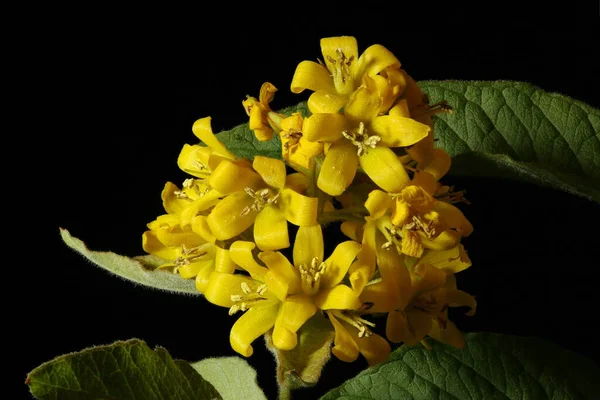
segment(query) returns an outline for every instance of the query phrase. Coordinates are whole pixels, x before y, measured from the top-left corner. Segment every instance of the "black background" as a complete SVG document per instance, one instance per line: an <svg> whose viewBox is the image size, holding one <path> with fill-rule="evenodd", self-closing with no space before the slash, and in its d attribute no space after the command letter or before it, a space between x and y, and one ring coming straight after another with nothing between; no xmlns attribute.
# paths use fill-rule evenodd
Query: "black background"
<svg viewBox="0 0 600 400"><path fill-rule="evenodd" d="M596 30L585 25L569 30L556 27L529 29L511 25L511 30L427 29L408 29L360 24L309 23L300 28L291 20L266 30L260 22L236 31L221 32L205 28L182 47L176 38L136 31L117 38L93 34L77 37L77 30L68 30L39 45L46 68L40 70L37 79L45 82L32 112L47 116L33 128L44 133L41 142L34 143L41 153L27 179L28 191L21 194L34 205L27 212L43 219L43 228L30 229L20 241L29 244L21 255L26 262L28 286L14 305L17 321L11 331L22 341L17 372L24 381L27 371L58 355L133 337L145 340L151 347L163 346L176 358L194 361L207 357L235 355L229 346L228 335L235 318L227 316L227 310L209 304L200 297L181 296L142 288L113 276L85 261L60 242L59 227L64 227L94 250L109 250L129 256L142 255L141 236L146 224L163 212L159 195L167 180L180 184L185 177L175 164L182 144L196 142L190 128L196 119L211 115L215 133L247 121L241 102L247 94L257 96L262 82L269 80L279 89L271 106L278 109L306 99L309 94L293 95L288 88L296 65L303 60L320 58L319 38L328 36L355 35L361 51L378 42L393 51L414 79L506 80L527 81L549 92L559 92L600 108L598 72L600 64L594 55ZM459 275L459 286L478 297L478 315L468 318L456 313L454 319L463 331L485 331L537 336L598 360L598 232L600 207L582 198L551 189L505 180L447 176L443 182L467 189L471 205L461 207L476 229L464 242L474 266ZM314 399L366 367L362 358L349 365L332 358L317 387L298 394ZM254 344L255 354L247 360L259 371L259 383L270 399L275 397L274 362L259 338ZM23 384L23 398L29 398Z"/></svg>

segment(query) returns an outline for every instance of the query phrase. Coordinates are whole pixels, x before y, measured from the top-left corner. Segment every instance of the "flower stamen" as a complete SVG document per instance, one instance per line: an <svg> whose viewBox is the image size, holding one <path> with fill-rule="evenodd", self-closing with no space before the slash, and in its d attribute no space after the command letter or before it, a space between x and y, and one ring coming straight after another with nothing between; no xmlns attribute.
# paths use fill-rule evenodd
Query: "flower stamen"
<svg viewBox="0 0 600 400"><path fill-rule="evenodd" d="M243 312L247 310L261 301L266 300L263 296L267 288L267 284L263 284L259 286L253 291L250 286L246 282L242 282L241 285L242 294L234 294L230 296L231 301L235 303L229 308L229 316L233 315L239 311Z"/></svg>
<svg viewBox="0 0 600 400"><path fill-rule="evenodd" d="M327 266L325 262L319 263L318 257L314 257L311 261L310 266L306 266L302 264L298 266L300 272L301 278L301 284L303 292L307 295L313 295L317 293L319 289L320 285L320 278L324 273Z"/></svg>
<svg viewBox="0 0 600 400"><path fill-rule="evenodd" d="M359 338L365 337L369 337L374 333L366 326L372 327L372 328L376 326L375 323L371 322L360 317L357 313L350 311L346 311L347 315L342 311L334 313L334 315L339 318L343 320L353 326L359 331L358 334Z"/></svg>
<svg viewBox="0 0 600 400"><path fill-rule="evenodd" d="M240 215L244 216L248 214L252 211L258 212L267 206L272 204L276 204L278 200L280 193L273 194L270 189L264 189L255 191L247 186L244 190L248 195L254 199L253 205L244 207Z"/></svg>
<svg viewBox="0 0 600 400"><path fill-rule="evenodd" d="M354 133L346 131L342 132L343 136L354 144L358 148L357 153L358 156L362 156L364 154L368 152L368 148L375 148L377 143L381 140L381 137L376 135L369 136L363 122L360 122L359 125L358 130Z"/></svg>

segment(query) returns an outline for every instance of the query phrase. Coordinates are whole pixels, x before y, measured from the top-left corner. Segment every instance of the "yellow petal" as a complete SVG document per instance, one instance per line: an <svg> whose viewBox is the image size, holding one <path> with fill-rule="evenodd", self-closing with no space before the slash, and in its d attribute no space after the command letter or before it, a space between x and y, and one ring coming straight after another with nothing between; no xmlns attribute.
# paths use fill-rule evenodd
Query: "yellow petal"
<svg viewBox="0 0 600 400"><path fill-rule="evenodd" d="M167 247L172 246L184 246L188 248L192 248L206 243L207 242L198 235L192 231L183 231L177 227L169 229L157 229L156 234L157 239Z"/></svg>
<svg viewBox="0 0 600 400"><path fill-rule="evenodd" d="M376 219L381 217L392 207L394 202L388 193L380 190L374 190L369 193L367 201L365 203L365 207L369 212L371 218Z"/></svg>
<svg viewBox="0 0 600 400"><path fill-rule="evenodd" d="M235 157L226 147L223 143L219 141L212 131L211 124L211 117L205 117L194 122L192 129L195 136L196 136L216 153L227 158L235 159Z"/></svg>
<svg viewBox="0 0 600 400"><path fill-rule="evenodd" d="M411 156L413 160L417 161L419 169L429 164L433 158L434 138L433 131L430 130L427 136L416 143L412 146L406 149L407 153Z"/></svg>
<svg viewBox="0 0 600 400"><path fill-rule="evenodd" d="M260 156L254 156L253 165L254 170L258 172L266 184L274 188L282 189L284 187L286 180L286 169L285 165L281 160Z"/></svg>
<svg viewBox="0 0 600 400"><path fill-rule="evenodd" d="M289 292L293 294L301 292L301 283L299 270L293 266L283 254L279 252L266 251L260 253L258 256L261 261L267 266L270 271L276 271L285 278L285 279L289 284Z"/></svg>
<svg viewBox="0 0 600 400"><path fill-rule="evenodd" d="M421 241L421 237L418 232L408 230L403 228L401 232L402 237L401 246L401 252L406 255L419 258L423 255L424 247Z"/></svg>
<svg viewBox="0 0 600 400"><path fill-rule="evenodd" d="M244 293L242 290L242 284L246 283L254 292L262 283L246 276L237 274L235 275L221 272L213 271L210 276L208 284L204 293L205 296L208 301L216 305L229 308L235 304L231 299L231 295L240 295Z"/></svg>
<svg viewBox="0 0 600 400"><path fill-rule="evenodd" d="M382 281L365 286L360 295L361 302L369 305L368 312L371 313L386 313L398 309L398 298L397 288L390 283Z"/></svg>
<svg viewBox="0 0 600 400"><path fill-rule="evenodd" d="M422 188L425 192L431 196L436 192L438 185L434 176L427 172L422 170L415 173L411 182L411 185L418 186Z"/></svg>
<svg viewBox="0 0 600 400"><path fill-rule="evenodd" d="M288 329L293 332L297 332L307 320L315 314L317 310L317 308L310 297L303 294L290 295L283 304L281 309L282 319L281 323Z"/></svg>
<svg viewBox="0 0 600 400"><path fill-rule="evenodd" d="M283 311L281 307L280 307L278 315L273 328L272 337L273 343L278 349L283 350L291 350L296 347L297 343L297 334L291 330L282 323L283 315Z"/></svg>
<svg viewBox="0 0 600 400"><path fill-rule="evenodd" d="M176 162L181 170L189 174L199 178L205 178L210 175L211 171L208 167L208 160L212 151L209 147L205 147L197 145L192 145L184 144Z"/></svg>
<svg viewBox="0 0 600 400"><path fill-rule="evenodd" d="M165 246L164 244L159 241L154 231L145 231L142 236L142 246L144 251L155 256L162 258L166 260L175 260L179 255L179 249Z"/></svg>
<svg viewBox="0 0 600 400"><path fill-rule="evenodd" d="M433 339L460 349L465 347L465 343L463 335L460 331L452 321L447 321L445 329L442 329L437 321L434 320L431 328L428 334Z"/></svg>
<svg viewBox="0 0 600 400"><path fill-rule="evenodd" d="M345 221L341 224L340 228L343 234L349 238L353 240L361 242L362 240L362 230L365 223L361 223L353 221Z"/></svg>
<svg viewBox="0 0 600 400"><path fill-rule="evenodd" d="M343 193L351 183L355 176L359 160L355 146L350 142L346 140L342 140L333 144L330 148L321 167L321 170L317 182L317 186L326 193L333 196L337 196ZM370 153L378 149L370 149Z"/></svg>
<svg viewBox="0 0 600 400"><path fill-rule="evenodd" d="M354 88L353 75L353 69L355 69L358 57L357 43L355 37L345 36L325 38L321 39L321 48L324 59L323 60L332 76L335 87L338 93L344 95L351 93Z"/></svg>
<svg viewBox="0 0 600 400"><path fill-rule="evenodd" d="M443 271L448 272L456 273L464 270L471 266L471 261L466 253L463 245L460 244L452 248L445 250L428 250L418 262L424 264L429 264Z"/></svg>
<svg viewBox="0 0 600 400"><path fill-rule="evenodd" d="M253 171L245 166L235 162L225 160L218 165L210 176L209 183L212 188L225 195L228 194L243 190L247 187L254 188L257 183L262 179Z"/></svg>
<svg viewBox="0 0 600 400"><path fill-rule="evenodd" d="M308 226L313 225L317 222L318 204L318 199L315 197L309 197L300 194L291 189L286 188L281 192L279 201L281 208L286 220L297 226Z"/></svg>
<svg viewBox="0 0 600 400"><path fill-rule="evenodd" d="M246 241L236 241L229 247L229 254L234 263L249 272L251 276L255 279L262 281L264 280L264 276L268 270L256 262L252 254L252 250L256 247L254 243Z"/></svg>
<svg viewBox="0 0 600 400"><path fill-rule="evenodd" d="M214 259L203 260L189 263L190 264L185 264L179 267L178 271L180 276L185 279L196 277L200 271L206 268L210 268L211 272L214 268Z"/></svg>
<svg viewBox="0 0 600 400"><path fill-rule="evenodd" d="M261 86L259 94L259 102L266 106L271 102L274 97L274 95L277 91L278 90L272 83L268 82L264 82Z"/></svg>
<svg viewBox="0 0 600 400"><path fill-rule="evenodd" d="M301 173L291 173L286 176L285 188L291 189L298 193L304 193L308 188L310 184L309 180L308 180L307 176Z"/></svg>
<svg viewBox="0 0 600 400"><path fill-rule="evenodd" d="M236 266L232 259L228 250L216 246L215 259L215 271L220 272L233 274Z"/></svg>
<svg viewBox="0 0 600 400"><path fill-rule="evenodd" d="M459 209L455 206L451 204L441 201L436 203L433 209L440 214L443 220L449 228L456 229L458 233L465 237L470 235L473 231L473 226Z"/></svg>
<svg viewBox="0 0 600 400"><path fill-rule="evenodd" d="M412 214L410 206L406 202L405 203L401 197L397 197L394 204L393 211L391 217L391 223L395 226L401 226L407 223L411 220Z"/></svg>
<svg viewBox="0 0 600 400"><path fill-rule="evenodd" d="M180 191L176 185L171 182L167 182L165 185L161 194L164 209L170 214L180 214L184 210L191 205L191 200L187 199L179 198L175 193Z"/></svg>
<svg viewBox="0 0 600 400"><path fill-rule="evenodd" d="M393 249L377 251L377 264L383 281L390 285L393 291L390 295L396 296L396 308L404 308L410 299L411 289L411 277L409 272L405 265L405 261L403 256ZM380 233L376 239L377 248L380 249L385 239Z"/></svg>
<svg viewBox="0 0 600 400"><path fill-rule="evenodd" d="M180 224L182 228L185 228L186 226L191 224L193 218L197 216L202 212L217 204L219 199L224 196L215 190L211 190L211 191L202 196L190 203L188 207L181 211L180 220Z"/></svg>
<svg viewBox="0 0 600 400"><path fill-rule="evenodd" d="M347 325L348 326L347 330L349 331L358 347L360 352L367 361L369 366L373 366L384 362L388 357L391 351L391 347L387 340L375 333L369 336L359 337L357 330Z"/></svg>
<svg viewBox="0 0 600 400"><path fill-rule="evenodd" d="M420 293L430 291L444 286L447 277L446 273L428 264L418 264L414 269L412 288L414 293Z"/></svg>
<svg viewBox="0 0 600 400"><path fill-rule="evenodd" d="M311 264L312 260L317 257L319 261L323 261L324 251L324 244L321 225L317 224L310 226L301 226L297 232L293 249L293 264L296 266L302 265L306 266Z"/></svg>
<svg viewBox="0 0 600 400"><path fill-rule="evenodd" d="M254 223L254 239L259 249L263 251L272 250L276 250L286 248L290 246L287 221L283 212L274 206L267 206L256 215L256 219Z"/></svg>
<svg viewBox="0 0 600 400"><path fill-rule="evenodd" d="M374 118L371 122L370 131L370 135L376 135L382 138L379 144L388 147L405 147L413 145L427 136L430 130L429 126L416 121L410 118L389 115L385 115Z"/></svg>
<svg viewBox="0 0 600 400"><path fill-rule="evenodd" d="M211 262L206 264L200 269L198 271L196 275L195 285L197 290L201 293L204 294L208 287L209 282L213 272L214 272L214 263L212 259ZM181 273L181 267L180 269L180 275Z"/></svg>
<svg viewBox="0 0 600 400"><path fill-rule="evenodd" d="M358 61L355 73L356 78L359 79L364 75L374 76L388 67L400 68L401 65L399 60L395 57L393 53L383 46L378 44L376 44L368 47L361 55Z"/></svg>
<svg viewBox="0 0 600 400"><path fill-rule="evenodd" d="M209 227L207 221L207 217L203 215L199 215L192 218L191 223L191 227L192 231L199 235L201 237L208 242L215 243L216 239Z"/></svg>
<svg viewBox="0 0 600 400"><path fill-rule="evenodd" d="M236 322L233 326L230 333L230 344L235 351L246 357L252 356L253 350L251 343L274 326L277 316L279 307L279 303L260 306L254 306L244 313Z"/></svg>
<svg viewBox="0 0 600 400"><path fill-rule="evenodd" d="M349 270L350 274L350 280L353 290L357 293L361 293L364 287L371 277L375 270L376 266L376 237L377 227L375 223L371 221L368 221L365 226L362 239L362 250L357 256L357 260L352 264Z"/></svg>
<svg viewBox="0 0 600 400"><path fill-rule="evenodd" d="M333 312L328 312L329 318L334 328L335 332L334 345L331 352L339 359L346 362L353 362L358 358L359 350L357 345L347 330L340 321L337 320Z"/></svg>
<svg viewBox="0 0 600 400"><path fill-rule="evenodd" d="M409 113L408 103L406 99L401 99L389 110L388 114L391 116L398 117L404 117L406 118L410 117L410 111Z"/></svg>
<svg viewBox="0 0 600 400"><path fill-rule="evenodd" d="M212 232L218 240L227 240L236 236L243 232L253 224L257 214L254 210L242 216L243 210L253 204L254 200L244 192L239 192L228 196L221 200L213 209L207 218L207 222Z"/></svg>
<svg viewBox="0 0 600 400"><path fill-rule="evenodd" d="M321 289L313 298L314 303L319 309L324 310L332 309L343 310L355 310L361 307L362 304L357 295L356 292L349 287L341 284L331 288Z"/></svg>
<svg viewBox="0 0 600 400"><path fill-rule="evenodd" d="M409 346L413 346L419 343L431 329L432 323L432 317L418 310L413 312L393 311L388 314L386 325L386 336L391 342L398 343L402 342Z"/></svg>
<svg viewBox="0 0 600 400"><path fill-rule="evenodd" d="M319 90L312 94L308 99L307 104L309 109L312 114L323 113L338 113L345 104L346 104L347 98L346 96L342 96L329 92L325 90Z"/></svg>
<svg viewBox="0 0 600 400"><path fill-rule="evenodd" d="M359 158L360 166L371 179L380 187L387 192L394 193L398 192L411 181L404 167L392 150L384 147L377 147L373 149L370 149ZM321 174L324 172L322 166ZM325 160L326 163L328 155Z"/></svg>
<svg viewBox="0 0 600 400"><path fill-rule="evenodd" d="M340 283L345 276L350 266L360 251L362 247L360 243L353 241L346 241L337 245L330 257L325 262L326 268L321 278L320 286L321 290L332 287Z"/></svg>
<svg viewBox="0 0 600 400"><path fill-rule="evenodd" d="M424 248L432 250L446 250L454 247L459 244L461 238L461 234L451 229L446 229L436 237L433 239L429 239L423 232L419 232L420 239L422 244Z"/></svg>
<svg viewBox="0 0 600 400"><path fill-rule="evenodd" d="M449 154L444 150L440 148L434 148L432 152L432 159L430 163L423 169L430 174L438 181L449 171L451 164L451 158Z"/></svg>
<svg viewBox="0 0 600 400"><path fill-rule="evenodd" d="M300 93L306 89L314 91L322 90L328 93L335 93L335 88L329 72L323 65L310 61L302 61L297 66L292 79L291 88L292 93Z"/></svg>
<svg viewBox="0 0 600 400"><path fill-rule="evenodd" d="M344 115L350 120L356 122L363 122L367 123L377 116L382 104L382 100L377 89L377 85L373 79L366 76L363 80L363 85L353 92L348 101L344 109Z"/></svg>
<svg viewBox="0 0 600 400"><path fill-rule="evenodd" d="M275 270L269 270L264 276L264 281L267 286L269 291L275 295L280 301L284 301L287 297L289 290L289 283L287 278L282 274Z"/></svg>
<svg viewBox="0 0 600 400"><path fill-rule="evenodd" d="M342 132L347 128L348 122L344 115L335 113L315 113L303 121L303 137L312 142L325 142L332 143L337 141L343 137Z"/></svg>

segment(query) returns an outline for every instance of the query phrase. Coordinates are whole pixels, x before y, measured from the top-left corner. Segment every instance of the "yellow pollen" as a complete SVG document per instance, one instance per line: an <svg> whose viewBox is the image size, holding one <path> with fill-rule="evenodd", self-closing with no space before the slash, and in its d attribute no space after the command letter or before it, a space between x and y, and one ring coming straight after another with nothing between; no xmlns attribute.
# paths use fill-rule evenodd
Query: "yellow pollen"
<svg viewBox="0 0 600 400"><path fill-rule="evenodd" d="M242 294L232 294L229 299L234 303L229 310L229 315L233 315L239 311L245 311L247 310L259 302L266 299L263 295L267 288L265 284L258 286L254 292L247 282L242 282L241 285Z"/></svg>
<svg viewBox="0 0 600 400"><path fill-rule="evenodd" d="M361 156L367 152L369 148L375 148L377 143L381 140L381 137L376 135L369 136L363 122L360 122L359 125L358 130L354 133L346 131L342 132L343 136L354 144L358 148L357 153L358 156Z"/></svg>
<svg viewBox="0 0 600 400"><path fill-rule="evenodd" d="M277 203L280 193L273 195L270 189L264 189L255 191L247 186L244 190L254 201L251 206L247 206L242 210L241 215L244 216L248 214L252 211L260 212L264 207L269 205Z"/></svg>
<svg viewBox="0 0 600 400"><path fill-rule="evenodd" d="M325 271L327 266L325 262L319 263L318 257L314 257L311 261L310 266L306 266L302 264L298 266L300 272L301 278L301 284L303 292L308 295L313 295L317 293L319 289L320 283L320 278Z"/></svg>
<svg viewBox="0 0 600 400"><path fill-rule="evenodd" d="M190 199L188 195L183 191L178 190L173 192L174 194L177 198L178 199L190 201L194 201L191 199Z"/></svg>

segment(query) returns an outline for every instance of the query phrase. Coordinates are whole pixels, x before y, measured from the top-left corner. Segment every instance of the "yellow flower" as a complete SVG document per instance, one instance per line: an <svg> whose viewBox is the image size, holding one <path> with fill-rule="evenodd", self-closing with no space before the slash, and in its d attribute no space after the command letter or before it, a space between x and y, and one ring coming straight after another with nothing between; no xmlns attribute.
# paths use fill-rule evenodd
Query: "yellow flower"
<svg viewBox="0 0 600 400"><path fill-rule="evenodd" d="M314 91L307 102L311 113L336 113L344 106L357 87L361 85L364 76L373 77L377 76L381 78L379 83L388 103L392 103L388 98L395 91L398 95L403 88L404 80L393 71L399 69L400 63L392 53L381 45L373 45L366 49L359 59L356 38L348 36L321 38L321 50L325 64L308 61L302 61L297 67L292 79L291 88L292 93L300 93L306 89ZM388 83L389 88L383 89L384 83ZM384 71L383 75L377 75Z"/></svg>
<svg viewBox="0 0 600 400"><path fill-rule="evenodd" d="M258 101L256 98L248 96L242 103L247 114L250 118L249 123L249 128L254 131L255 135L259 141L266 141L271 139L274 133L274 127L279 130L278 123L282 117L278 114L273 112L270 107L269 104L274 97L274 93L278 90L275 86L268 82L265 82L261 87Z"/></svg>
<svg viewBox="0 0 600 400"><path fill-rule="evenodd" d="M274 250L289 247L289 240L287 222L301 227L316 224L318 199L301 195L297 190L297 175L286 176L286 168L282 161L256 155L252 164L252 169L226 160L221 162L212 174L210 180L211 186L227 196L218 202L207 217L208 226L218 240L228 240L240 234L254 224L254 241L261 250Z"/></svg>
<svg viewBox="0 0 600 400"><path fill-rule="evenodd" d="M375 82L372 78L365 76L363 85L352 94L342 114L336 113L316 113L305 119L303 126L304 137L309 141L330 144L318 178L317 184L320 189L334 197L343 193L353 180L358 166L380 187L389 192L399 192L410 180L402 162L389 147L405 147L413 145L428 135L431 128L408 117L389 115L378 115L382 100Z"/></svg>
<svg viewBox="0 0 600 400"><path fill-rule="evenodd" d="M312 168L312 159L323 152L323 144L309 141L304 137L302 131L303 119L301 113L294 113L290 116L282 120L281 125L282 129L279 133L282 145L282 157L291 164L292 167L297 166L307 169Z"/></svg>
<svg viewBox="0 0 600 400"><path fill-rule="evenodd" d="M403 342L408 345L416 345L427 335L448 344L458 347L464 346L462 334L448 318L448 307L467 306L471 308L467 315L474 315L476 307L476 300L465 292L457 289L453 272L462 270L470 265L468 259L447 257L465 250L461 248L442 254L432 252L431 256L419 260L415 266L408 268L409 258L393 251L380 250L384 239L379 233L376 239L377 264L381 277L381 281L365 287L361 295L361 301L371 305L369 312L378 313L387 312L386 335L389 340L396 343ZM440 269L429 262L438 262Z"/></svg>
<svg viewBox="0 0 600 400"><path fill-rule="evenodd" d="M284 302L281 313L281 326L273 331L273 340L276 346L282 349L294 342L287 342L310 316L319 310L327 312L335 331L335 344L332 351L341 360L354 361L360 352L371 364L380 362L387 357L390 350L389 345L382 337L373 333L368 327L374 325L360 317L362 304L358 299L359 293L342 283L351 265L361 249L361 245L354 241L346 241L337 245L330 257L324 260L324 245L321 225L299 227L293 250L293 265L279 252L268 251L260 253L259 257L273 274L266 279L269 289Z"/></svg>

